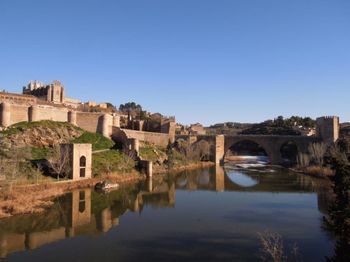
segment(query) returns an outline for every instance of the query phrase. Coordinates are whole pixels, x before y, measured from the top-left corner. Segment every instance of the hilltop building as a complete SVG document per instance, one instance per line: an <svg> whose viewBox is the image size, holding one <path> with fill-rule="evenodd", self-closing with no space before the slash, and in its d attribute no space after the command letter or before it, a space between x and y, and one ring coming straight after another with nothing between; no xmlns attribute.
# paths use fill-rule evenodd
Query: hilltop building
<svg viewBox="0 0 350 262"><path fill-rule="evenodd" d="M107 110L109 105L106 103L98 104L94 102L83 103L79 100L66 97L64 87L60 81L54 81L50 84L45 84L38 81L31 81L27 86L23 87L23 94L17 94L4 92L0 92L0 130L20 122L31 122L44 120L48 120L64 122L69 122L87 131L91 132L100 133L107 137L122 140L124 146L129 146L130 141L138 140L156 144L160 146L167 146L168 142L175 140L175 117L163 117L160 113L158 118L150 118L146 121L142 120L129 119L124 127L121 124L121 117L119 112ZM94 110L87 110L86 106Z"/></svg>

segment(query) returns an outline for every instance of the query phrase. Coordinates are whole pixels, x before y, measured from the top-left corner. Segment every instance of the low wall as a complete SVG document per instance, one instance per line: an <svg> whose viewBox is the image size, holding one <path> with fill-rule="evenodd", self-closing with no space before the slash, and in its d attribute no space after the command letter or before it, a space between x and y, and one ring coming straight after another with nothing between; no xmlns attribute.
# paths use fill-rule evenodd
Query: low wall
<svg viewBox="0 0 350 262"><path fill-rule="evenodd" d="M131 130L127 129L121 129L127 136L130 140L130 138L137 139L140 141L151 143L162 147L166 147L168 145L170 137L169 134L159 133L148 132Z"/></svg>

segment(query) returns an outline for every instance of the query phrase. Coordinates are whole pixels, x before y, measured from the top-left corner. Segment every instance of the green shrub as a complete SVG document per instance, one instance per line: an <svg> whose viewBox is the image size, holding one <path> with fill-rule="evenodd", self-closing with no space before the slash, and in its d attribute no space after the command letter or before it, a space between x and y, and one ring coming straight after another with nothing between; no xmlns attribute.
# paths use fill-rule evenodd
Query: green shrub
<svg viewBox="0 0 350 262"><path fill-rule="evenodd" d="M93 171L92 169L93 176L97 176L102 174L116 172L130 172L134 169L136 164L134 160L120 151L116 150L111 150L109 151L102 152L94 154L93 153L92 160L93 160L92 167Z"/></svg>
<svg viewBox="0 0 350 262"><path fill-rule="evenodd" d="M96 133L84 132L81 136L71 141L73 143L91 143L92 145L92 150L94 151L99 150L108 149L112 148L115 144L113 141L107 138L100 134Z"/></svg>

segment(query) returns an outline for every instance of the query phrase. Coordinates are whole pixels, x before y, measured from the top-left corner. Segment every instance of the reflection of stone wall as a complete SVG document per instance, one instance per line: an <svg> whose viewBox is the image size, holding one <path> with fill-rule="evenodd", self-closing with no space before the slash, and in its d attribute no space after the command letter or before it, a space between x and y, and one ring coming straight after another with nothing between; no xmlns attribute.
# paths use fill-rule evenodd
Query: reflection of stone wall
<svg viewBox="0 0 350 262"><path fill-rule="evenodd" d="M25 250L25 234L8 233L4 233L6 234L0 235L0 258L4 258L9 254L16 252Z"/></svg>
<svg viewBox="0 0 350 262"><path fill-rule="evenodd" d="M71 220L70 218L72 228L83 225L88 224L91 222L91 189L84 189L86 190L74 191L72 193L72 205Z"/></svg>
<svg viewBox="0 0 350 262"><path fill-rule="evenodd" d="M27 247L27 248L31 249L35 249L46 244L54 242L60 240L65 239L66 235L66 229L63 227L59 227L61 228L54 229L50 231L44 232L36 232L28 234L26 241Z"/></svg>
<svg viewBox="0 0 350 262"><path fill-rule="evenodd" d="M225 172L222 166L218 165L216 165L215 170L215 190L218 192L223 192L225 189Z"/></svg>
<svg viewBox="0 0 350 262"><path fill-rule="evenodd" d="M110 209L108 207L101 212L99 222L101 222L97 225L99 230L105 233L109 231L112 227L113 225L112 214Z"/></svg>

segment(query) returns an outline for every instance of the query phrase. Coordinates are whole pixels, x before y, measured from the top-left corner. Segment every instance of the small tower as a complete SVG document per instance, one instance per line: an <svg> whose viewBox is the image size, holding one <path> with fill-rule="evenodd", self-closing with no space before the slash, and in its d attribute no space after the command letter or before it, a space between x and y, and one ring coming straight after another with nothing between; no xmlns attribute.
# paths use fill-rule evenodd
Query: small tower
<svg viewBox="0 0 350 262"><path fill-rule="evenodd" d="M68 157L69 161L68 160L69 166L69 178L73 180L77 180L82 179L91 178L92 166L92 144L61 144L61 157Z"/></svg>
<svg viewBox="0 0 350 262"><path fill-rule="evenodd" d="M326 117L321 117L316 119L316 133L317 137L321 138L326 145L330 145L338 140L340 131L340 126L339 117L335 116L324 116Z"/></svg>

